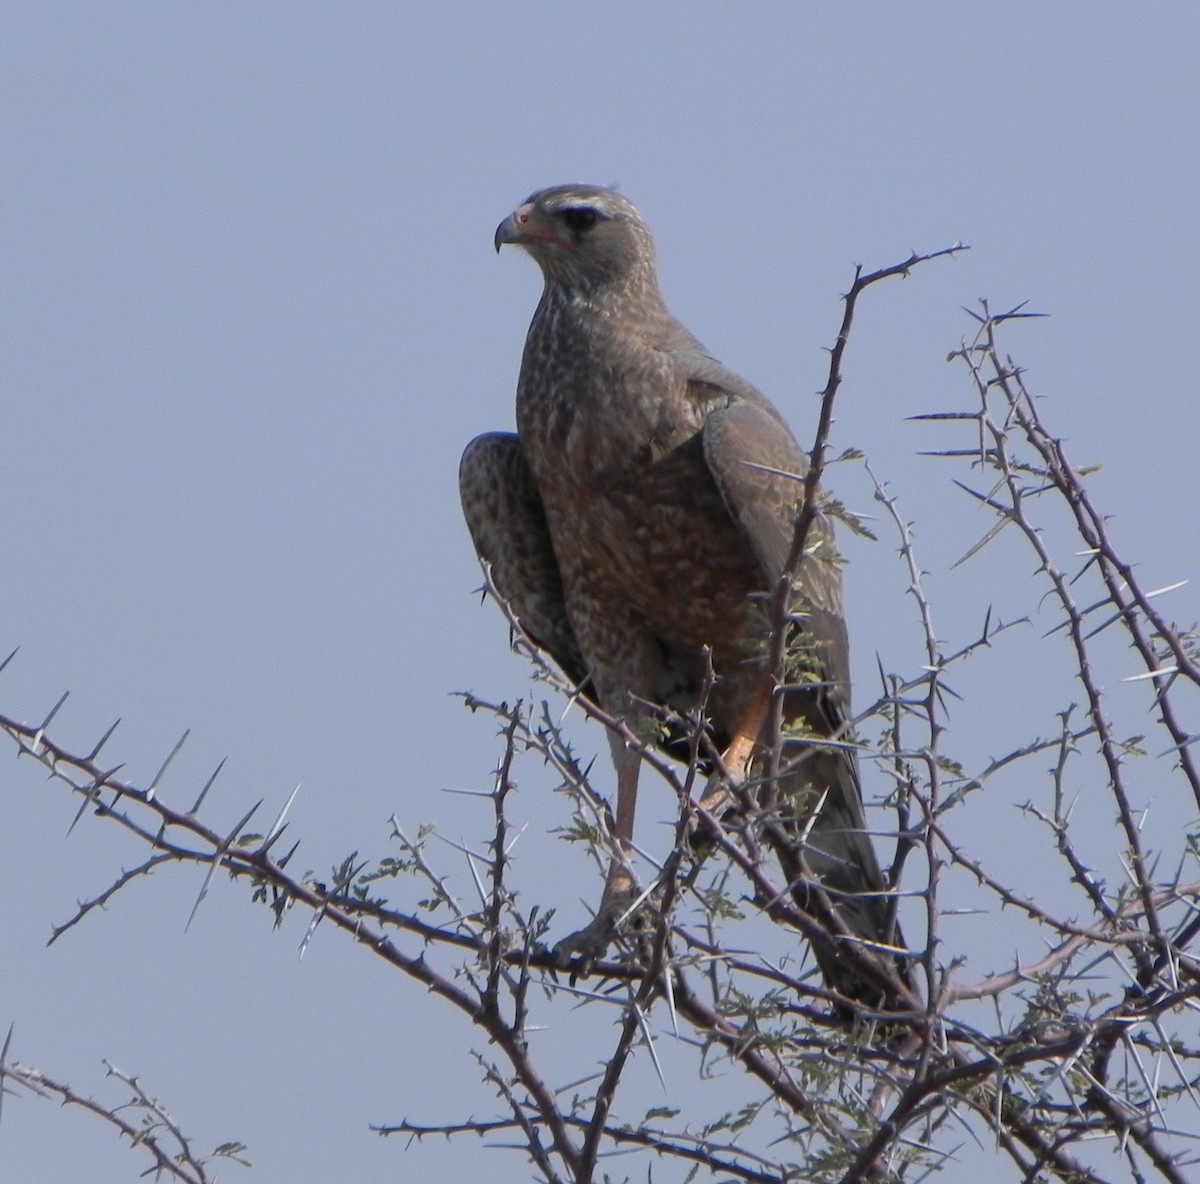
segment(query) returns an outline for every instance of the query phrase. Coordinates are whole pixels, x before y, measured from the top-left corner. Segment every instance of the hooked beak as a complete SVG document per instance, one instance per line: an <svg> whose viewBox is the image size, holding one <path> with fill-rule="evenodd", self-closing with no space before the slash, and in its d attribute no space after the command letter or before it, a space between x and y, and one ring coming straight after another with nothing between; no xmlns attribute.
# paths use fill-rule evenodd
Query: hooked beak
<svg viewBox="0 0 1200 1184"><path fill-rule="evenodd" d="M565 248L570 246L569 242L560 237L549 220L531 203L524 203L498 225L494 237L494 245L497 253L504 244L528 246L537 243L547 243Z"/></svg>
<svg viewBox="0 0 1200 1184"><path fill-rule="evenodd" d="M494 241L495 250L498 253L503 245L520 242L519 233L515 224L515 214L509 216L500 223L495 232Z"/></svg>

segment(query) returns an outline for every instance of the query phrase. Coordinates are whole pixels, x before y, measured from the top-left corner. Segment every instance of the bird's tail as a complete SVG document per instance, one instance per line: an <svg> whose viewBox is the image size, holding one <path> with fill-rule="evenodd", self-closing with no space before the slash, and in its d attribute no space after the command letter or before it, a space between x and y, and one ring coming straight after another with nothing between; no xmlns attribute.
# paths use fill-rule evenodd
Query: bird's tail
<svg viewBox="0 0 1200 1184"><path fill-rule="evenodd" d="M768 834L797 905L808 915L827 922L834 935L831 942L813 941L814 956L828 987L869 1007L902 1007L894 982L889 990L888 978L896 978L905 988L912 987L902 937L896 918L895 902L878 861L863 811L856 758L852 750L811 742L785 741L775 797L774 823L768 826ZM854 949L875 957L880 973L872 976Z"/></svg>

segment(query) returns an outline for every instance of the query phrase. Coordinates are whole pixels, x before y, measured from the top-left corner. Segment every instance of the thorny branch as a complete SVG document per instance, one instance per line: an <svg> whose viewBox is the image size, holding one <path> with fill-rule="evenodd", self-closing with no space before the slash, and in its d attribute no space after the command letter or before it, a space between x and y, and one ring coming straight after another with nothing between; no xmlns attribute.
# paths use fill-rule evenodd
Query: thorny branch
<svg viewBox="0 0 1200 1184"><path fill-rule="evenodd" d="M218 1178L210 1170L213 1166L231 1162L250 1167L243 1144L235 1142L222 1143L207 1155L200 1154L162 1103L148 1094L137 1078L105 1061L107 1076L121 1082L127 1089L126 1099L115 1104L85 1095L37 1068L8 1060L14 1030L10 1027L0 1055L0 1104L6 1094L17 1095L23 1091L40 1098L57 1100L61 1105L79 1109L93 1116L150 1157L156 1178L167 1178L187 1184L209 1184Z"/></svg>
<svg viewBox="0 0 1200 1184"><path fill-rule="evenodd" d="M629 926L616 957L595 967L601 989L559 981L543 944L547 909L523 907L507 812L518 764L541 762L576 807L575 828L605 862L613 849L606 805L549 709L466 697L468 708L496 719L502 749L490 794L487 848L464 849L478 899L460 900L428 849L429 831L410 832L393 820L394 853L374 862L351 855L324 882L291 870L292 851L277 853L287 807L265 835L248 832L253 809L232 829L213 828L199 816L216 774L186 811L169 805L157 778L142 788L100 759L113 731L79 752L47 733L62 700L38 725L0 716L0 728L88 813L134 834L150 853L53 930L53 941L146 872L168 864L203 865L206 891L216 869L247 883L279 922L294 908L321 922L429 991L479 1030L489 1052L478 1059L501 1107L501 1118L380 1124L384 1134L511 1135L540 1180L582 1182L610 1173L607 1156L633 1148L688 1169L749 1182L911 1180L950 1162L960 1130L1009 1161L1015 1179L1081 1182L1184 1180L1193 1166L1200 1073L1194 1018L1200 1010L1200 884L1194 835L1149 832L1118 716L1141 694L1140 732L1157 721L1179 777L1155 776L1158 797L1183 787L1189 803L1200 802L1186 692L1198 686L1195 636L1170 624L1117 551L1080 475L1046 427L1019 370L996 346L996 329L1019 314L992 315L984 306L976 336L952 356L967 364L978 407L923 417L974 428L975 446L942 451L986 478L982 491L960 482L996 521L967 557L1016 530L1033 554L1060 618L1048 644L1068 646L1085 706L1062 705L1053 734L1017 740L1002 755L960 764L947 754L955 680L983 656L1000 651L1016 623L984 613L982 630L950 645L939 638L913 531L883 482L870 475L895 537L924 655L916 672L881 671L880 699L854 721L864 765L891 786L899 832L892 872L927 988L904 1008L859 1012L851 1026L800 958L800 944L837 941L830 908L801 912L764 857L753 830L702 818L715 850L701 861L687 847L697 772L715 757L698 721L690 721L690 764L676 764L571 687L509 617L516 645L532 659L538 680L638 753L679 803L669 852L639 852L638 867L650 867L650 925ZM1018 772L1032 789L1026 807L1062 860L1064 893L1049 900L1029 893L1003 851L960 837L979 792ZM957 884L969 877L997 913L1019 911L1035 936L1005 970L979 965L948 945ZM788 586L807 550L856 298L869 285L932 257L915 257L896 267L855 277L834 349L787 575ZM1119 828L1124 883L1098 870L1069 804L1073 785L1109 800ZM550 1059L530 1032L571 1022L575 1005L612 1010L611 1036L582 1049L583 1072L563 1047ZM629 1063L644 1056L676 1093L681 1057L695 1056L688 1106L636 1111L626 1079ZM716 1064L745 1075L744 1109L700 1117L705 1077ZM1127 684L1098 673L1112 624L1124 630L1143 677ZM1061 543L1033 507L1063 505L1074 536ZM3 1080L67 1097L62 1088L5 1064ZM202 1162L183 1160L169 1151L176 1179L204 1181ZM884 973L871 952L862 952L863 975ZM777 638L786 635L786 600L777 603ZM162 1138L179 1130L160 1116Z"/></svg>

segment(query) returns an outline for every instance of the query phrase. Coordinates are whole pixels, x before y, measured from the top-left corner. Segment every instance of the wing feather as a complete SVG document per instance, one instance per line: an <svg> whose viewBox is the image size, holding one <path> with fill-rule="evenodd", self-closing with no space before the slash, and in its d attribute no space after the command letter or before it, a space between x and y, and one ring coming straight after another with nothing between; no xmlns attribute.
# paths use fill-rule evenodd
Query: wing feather
<svg viewBox="0 0 1200 1184"><path fill-rule="evenodd" d="M516 434L494 432L476 437L464 450L459 471L460 494L467 525L480 560L490 565L494 584L532 640L546 651L576 685L587 687L588 670L568 616L560 571L540 494Z"/></svg>

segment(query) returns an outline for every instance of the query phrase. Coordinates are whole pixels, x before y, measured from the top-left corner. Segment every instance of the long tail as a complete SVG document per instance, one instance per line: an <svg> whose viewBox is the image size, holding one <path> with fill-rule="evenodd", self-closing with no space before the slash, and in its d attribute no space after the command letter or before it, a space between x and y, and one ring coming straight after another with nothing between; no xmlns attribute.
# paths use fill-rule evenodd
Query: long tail
<svg viewBox="0 0 1200 1184"><path fill-rule="evenodd" d="M855 756L853 752L798 742L785 743L778 803L780 824L770 829L773 845L798 906L811 916L829 915L820 898L824 896L845 933L831 945L814 943L814 955L828 987L869 1007L905 1007L884 984L863 976L848 949L853 944L880 957L884 968L892 967L903 986L911 987L903 938L895 918L896 909L865 823ZM813 876L825 892L812 890Z"/></svg>

